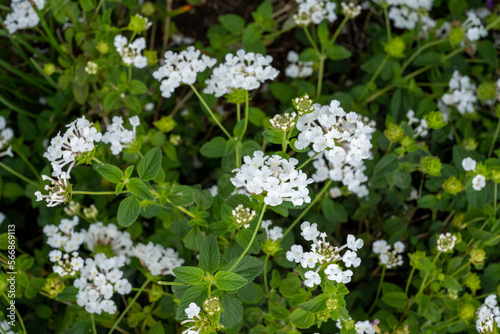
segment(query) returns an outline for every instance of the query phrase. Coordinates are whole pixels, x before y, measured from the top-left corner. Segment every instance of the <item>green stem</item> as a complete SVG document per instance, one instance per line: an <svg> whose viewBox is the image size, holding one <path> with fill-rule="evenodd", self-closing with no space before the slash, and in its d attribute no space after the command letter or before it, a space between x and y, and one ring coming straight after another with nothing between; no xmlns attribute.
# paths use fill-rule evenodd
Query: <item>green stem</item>
<svg viewBox="0 0 500 334"><path fill-rule="evenodd" d="M94 317L94 315L95 314L91 313L91 317L90 315L92 325L92 329L94 334L98 334L97 333Z"/></svg>
<svg viewBox="0 0 500 334"><path fill-rule="evenodd" d="M214 115L213 112L202 97L196 88L192 85L190 85L190 86L195 94L198 98L209 114L213 119L215 122L219 127L225 134L228 138L232 138L232 137L229 133Z"/></svg>
<svg viewBox="0 0 500 334"><path fill-rule="evenodd" d="M13 148L14 152L22 159L33 173L39 180L40 181L42 180L40 174L33 165L20 150L14 147Z"/></svg>
<svg viewBox="0 0 500 334"><path fill-rule="evenodd" d="M116 195L115 191L72 191L72 195ZM124 190L120 193L127 193L130 191L126 190Z"/></svg>
<svg viewBox="0 0 500 334"><path fill-rule="evenodd" d="M95 157L91 158L98 163L103 164L103 162L97 158Z"/></svg>
<svg viewBox="0 0 500 334"><path fill-rule="evenodd" d="M388 15L388 6L383 6L385 19L387 34L387 38L389 42L392 38L391 32L390 21Z"/></svg>
<svg viewBox="0 0 500 334"><path fill-rule="evenodd" d="M486 29L487 31L490 30L497 25L500 21L500 17L497 17L496 19L487 26L486 26L485 30Z"/></svg>
<svg viewBox="0 0 500 334"><path fill-rule="evenodd" d="M381 275L377 291L375 299L373 303L368 312L369 315L373 310L377 303L380 295L381 290L385 275L386 269L386 268L387 267L383 266Z"/></svg>
<svg viewBox="0 0 500 334"><path fill-rule="evenodd" d="M1 162L0 163L0 167L4 168L7 171L16 176L22 180L36 187L40 187L40 184L24 176L11 168Z"/></svg>
<svg viewBox="0 0 500 334"><path fill-rule="evenodd" d="M287 229L280 240L279 239L280 243L292 229L312 207L313 205L321 199L323 194L328 190L330 185L331 185L332 181L331 179L328 179L324 185L322 189L316 196L312 202L307 206L295 220Z"/></svg>
<svg viewBox="0 0 500 334"><path fill-rule="evenodd" d="M332 44L334 44L336 40L342 29L349 19L348 17L344 17L344 18L335 32L330 42Z"/></svg>
<svg viewBox="0 0 500 334"><path fill-rule="evenodd" d="M408 292L412 278L412 277L414 273L416 268L414 267L413 267L410 273L407 283L405 290L405 295L409 294L408 293Z"/></svg>
<svg viewBox="0 0 500 334"><path fill-rule="evenodd" d="M95 10L95 12L90 22L89 23L89 27L95 19L103 3L103 0L100 0Z"/></svg>
<svg viewBox="0 0 500 334"><path fill-rule="evenodd" d="M248 251L253 243L254 240L260 227L263 217L267 207L267 204L264 204L256 227L251 239L247 246L243 252L239 257L235 263L233 265L228 271L232 271L242 259Z"/></svg>
<svg viewBox="0 0 500 334"><path fill-rule="evenodd" d="M179 206L172 204L169 200L169 204L173 205L175 207L187 215L192 218L196 218L196 214L195 216L193 213L181 206Z"/></svg>
<svg viewBox="0 0 500 334"><path fill-rule="evenodd" d="M121 314L118 319L117 319L108 333L109 334L113 333L113 332L119 324L123 318L134 304L140 295L146 287L150 282L150 281L151 280L147 279L136 294L132 300Z"/></svg>
<svg viewBox="0 0 500 334"><path fill-rule="evenodd" d="M441 329L447 328L464 320L460 319L458 319L450 323L447 323L447 324L433 329L433 332L437 331ZM451 320L457 318L455 317L454 317L449 320Z"/></svg>
<svg viewBox="0 0 500 334"><path fill-rule="evenodd" d="M176 285L180 286L184 286L189 285L189 286L196 285L202 285L200 284L192 284L180 282L172 282L162 281L158 281L157 284L171 286Z"/></svg>
<svg viewBox="0 0 500 334"><path fill-rule="evenodd" d="M282 147L282 152L285 153L286 153L287 147L288 146L287 133L286 131L283 132Z"/></svg>
<svg viewBox="0 0 500 334"><path fill-rule="evenodd" d="M321 95L322 86L324 71L324 67L326 59L326 56L322 53L320 54L319 55L319 66L318 81L316 91L316 99L319 99Z"/></svg>
<svg viewBox="0 0 500 334"><path fill-rule="evenodd" d="M360 100L362 99L369 88L373 83L376 79L382 70L388 60L388 59L387 55L380 64L368 83L364 88L364 89L359 98Z"/></svg>
<svg viewBox="0 0 500 334"><path fill-rule="evenodd" d="M320 56L320 52L318 47L316 43L310 34L310 33L307 27L304 27L303 29L307 38L319 57Z"/></svg>
<svg viewBox="0 0 500 334"><path fill-rule="evenodd" d="M496 183L494 183L494 218L496 221L497 205L497 189L498 184Z"/></svg>
<svg viewBox="0 0 500 334"><path fill-rule="evenodd" d="M469 262L466 262L466 263L456 270L449 276L453 276L452 277L454 276L462 270L469 265Z"/></svg>
<svg viewBox="0 0 500 334"><path fill-rule="evenodd" d="M242 146L242 142L246 132L248 126L249 112L249 92L245 90L245 114L244 125L243 130L241 134L237 139L236 154L236 164L237 168L241 168L240 150Z"/></svg>
<svg viewBox="0 0 500 334"><path fill-rule="evenodd" d="M301 169L311 161L322 152L319 152L310 157L303 163L296 169L299 170Z"/></svg>
<svg viewBox="0 0 500 334"><path fill-rule="evenodd" d="M241 107L240 103L237 103L236 105L237 117L237 118L238 123L241 119Z"/></svg>
<svg viewBox="0 0 500 334"><path fill-rule="evenodd" d="M269 297L269 289L267 279L267 265L269 260L270 254L267 254L265 259L264 266L264 279L266 294L267 297Z"/></svg>
<svg viewBox="0 0 500 334"><path fill-rule="evenodd" d="M488 155L488 158L490 158L492 154L494 147L500 131L500 121L499 119L497 126L492 143L491 144Z"/></svg>
<svg viewBox="0 0 500 334"><path fill-rule="evenodd" d="M132 66L131 64L128 68L128 77L127 84L130 88L130 85L132 77Z"/></svg>
<svg viewBox="0 0 500 334"><path fill-rule="evenodd" d="M27 334L27 332L22 318L17 308L17 307L14 306L16 315L17 315L17 318L21 326L23 334ZM10 305L10 300L5 293L2 293L2 295L8 304Z"/></svg>
<svg viewBox="0 0 500 334"><path fill-rule="evenodd" d="M406 68L411 64L416 57L426 49L431 47L448 41L448 39L437 39L439 40L432 41L427 43L423 45L414 53L412 55L402 66L401 69L401 73L403 73Z"/></svg>

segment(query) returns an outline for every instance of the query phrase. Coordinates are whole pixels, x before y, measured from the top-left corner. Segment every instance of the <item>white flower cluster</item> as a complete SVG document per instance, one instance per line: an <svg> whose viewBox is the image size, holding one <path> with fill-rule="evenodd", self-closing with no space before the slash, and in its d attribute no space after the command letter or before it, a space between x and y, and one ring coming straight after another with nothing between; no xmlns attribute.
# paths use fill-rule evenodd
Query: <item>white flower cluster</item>
<svg viewBox="0 0 500 334"><path fill-rule="evenodd" d="M392 250L390 245L384 240L378 240L373 243L372 250L375 254L378 254L380 263L386 267L387 269L391 269L403 265L403 258L401 254L405 251L405 245L400 241L394 242L394 249Z"/></svg>
<svg viewBox="0 0 500 334"><path fill-rule="evenodd" d="M247 229L250 225L256 214L257 213L253 210L249 208L245 208L242 204L239 204L232 212L233 217L235 220L238 227L244 226L243 227Z"/></svg>
<svg viewBox="0 0 500 334"><path fill-rule="evenodd" d="M293 17L297 25L302 26L307 26L312 23L318 25L324 20L329 20L327 21L332 22L337 19L337 15L335 13L336 3L328 0L295 0L298 5L298 12Z"/></svg>
<svg viewBox="0 0 500 334"><path fill-rule="evenodd" d="M0 116L0 150L4 149L7 146L14 136L14 133L12 129L7 127L7 123L5 118L2 116ZM0 152L0 157L4 156L8 156L13 157L13 156L10 145L4 152Z"/></svg>
<svg viewBox="0 0 500 334"><path fill-rule="evenodd" d="M457 70L455 70L449 82L449 92L444 94L441 99L442 103L437 105L443 113L443 116L449 114L448 106L456 107L460 114L470 113L474 113L475 109L475 103L477 102L476 89L477 89L476 85L472 83L470 77L461 75Z"/></svg>
<svg viewBox="0 0 500 334"><path fill-rule="evenodd" d="M290 63L285 71L285 76L292 78L303 78L311 76L313 73L313 67L314 62L310 61L311 62L303 62L299 61L299 54L292 50L287 53L287 59Z"/></svg>
<svg viewBox="0 0 500 334"><path fill-rule="evenodd" d="M75 232L75 227L79 224L79 217L74 215L72 219L62 219L58 226L50 224L44 226L43 231L47 238L47 244L54 248L63 250L68 253L78 251L80 247L83 243L85 239L85 231Z"/></svg>
<svg viewBox="0 0 500 334"><path fill-rule="evenodd" d="M41 201L45 200L47 203L47 207L53 207L65 202L66 202L69 196L69 187L68 176L66 172L62 172L57 178L51 178L46 175L42 175L42 179L51 181L51 185L45 185L44 189L49 193L46 195L44 195L39 191L35 191L36 201Z"/></svg>
<svg viewBox="0 0 500 334"><path fill-rule="evenodd" d="M67 165L70 164L66 173L67 178L70 179L70 172L76 161L76 157L86 152L89 152L93 150L97 142L101 141L102 135L94 126L83 116L82 116L65 127L69 127L61 137L60 131L55 137L51 139L50 145L47 150L43 155L45 157L50 161L53 169L52 176L60 176L63 172L62 168Z"/></svg>
<svg viewBox="0 0 500 334"><path fill-rule="evenodd" d="M247 53L243 50L237 50L236 55L230 54L226 54L225 58L225 62L214 68L210 78L204 82L208 85L204 90L204 94L212 94L218 97L231 93L236 89L241 89L249 91L257 89L267 80L272 80L276 78L279 73L275 68L271 66L272 57L252 52Z"/></svg>
<svg viewBox="0 0 500 334"><path fill-rule="evenodd" d="M230 181L237 187L245 187L247 191L253 194L261 194L265 195L264 201L267 205L274 206L280 205L285 201L291 201L295 206L299 206L304 203L310 203L309 191L306 186L314 181L306 176L306 174L295 169L298 160L291 157L289 161L277 155L269 156L264 156L264 152L260 151L255 151L252 159L249 155L244 157L244 163L240 168L234 169L237 173Z"/></svg>
<svg viewBox="0 0 500 334"><path fill-rule="evenodd" d="M149 270L151 274L155 276L160 275L173 275L173 269L180 266L184 263L184 259L180 258L177 252L172 248L165 248L160 245L156 245L150 242L147 245L138 243L133 249L133 253L141 262L141 264Z"/></svg>
<svg viewBox="0 0 500 334"><path fill-rule="evenodd" d="M8 321L6 320L2 320L4 321L0 322L0 328L2 329L2 333L9 334L15 334L15 333L12 329L11 331L11 326L10 326Z"/></svg>
<svg viewBox="0 0 500 334"><path fill-rule="evenodd" d="M88 74L93 75L97 74L98 72L98 67L97 63L96 63L92 61L88 61L86 65L85 70Z"/></svg>
<svg viewBox="0 0 500 334"><path fill-rule="evenodd" d="M106 143L111 143L111 150L114 155L121 153L124 148L129 147L131 143L135 141L136 133L136 127L140 125L140 120L138 116L134 116L129 119L130 124L132 125L133 129L131 130L126 129L123 125L124 121L121 116L114 116L112 119L112 123L106 128L107 132L102 135L102 142L108 144Z"/></svg>
<svg viewBox="0 0 500 334"><path fill-rule="evenodd" d="M493 333L495 328L495 327L500 328L500 309L497 303L497 295L490 295L485 298L484 304L480 306L476 312L477 317L476 324L476 328L479 333Z"/></svg>
<svg viewBox="0 0 500 334"><path fill-rule="evenodd" d="M356 334L375 334L376 332L370 321L366 320L364 321L357 321L355 324L355 326Z"/></svg>
<svg viewBox="0 0 500 334"><path fill-rule="evenodd" d="M10 34L12 34L19 30L37 26L39 24L40 20L36 12L32 6L29 0L12 0L11 4L12 12L8 13L3 23ZM44 8L46 1L44 0L33 0L32 3L34 3L40 11Z"/></svg>
<svg viewBox="0 0 500 334"><path fill-rule="evenodd" d="M475 175L472 181L472 188L477 191L479 191L485 187L486 185L486 180L485 176L481 174L476 174L478 175ZM476 166L477 164L475 160L469 157L463 159L462 164L463 169L468 172L470 171L475 173L476 171Z"/></svg>
<svg viewBox="0 0 500 334"><path fill-rule="evenodd" d="M115 224L104 225L101 221L90 225L88 230L85 234L85 244L88 250L92 252L98 251L98 248L101 249L106 246L110 248L114 256L123 256L126 262L130 262L129 257L133 255L133 251L132 250L133 244L130 233L126 231L120 231Z"/></svg>
<svg viewBox="0 0 500 334"><path fill-rule="evenodd" d="M313 105L314 111L299 117L296 127L300 132L294 144L297 149L301 150L306 149L311 143L314 152L320 153L313 163L316 171L312 176L316 182L321 182L329 178L335 181L340 181L347 186L348 190L363 198L369 191L363 183L368 180L364 173L365 168L363 160L372 158L372 145L370 141L375 128L374 122L369 122L367 118L363 118L355 112L346 113L340 106L340 102L333 100L329 106ZM310 156L315 153L309 152Z"/></svg>
<svg viewBox="0 0 500 334"><path fill-rule="evenodd" d="M126 66L133 66L140 69L147 67L147 58L142 55L142 51L146 48L146 41L144 37L139 37L129 44L128 39L124 36L120 35L116 35L114 39L114 45L117 51L121 56L123 61Z"/></svg>
<svg viewBox="0 0 500 334"><path fill-rule="evenodd" d="M476 13L472 11L467 11L467 19L462 24L462 28L466 33L467 39L472 42L476 41L487 36L488 36L488 32L483 25L480 19Z"/></svg>
<svg viewBox="0 0 500 334"><path fill-rule="evenodd" d="M272 226L272 221L270 220L265 220L263 221L262 222L262 228L264 228L266 232L267 238L268 239L275 241L277 241L283 237L282 228L278 226L274 226L274 227L270 229L271 224Z"/></svg>
<svg viewBox="0 0 500 334"><path fill-rule="evenodd" d="M269 120L271 124L274 128L279 130L285 132L291 129L295 126L296 122L296 118L297 114L294 112L290 113L286 113L282 115L278 114L273 117L273 118Z"/></svg>
<svg viewBox="0 0 500 334"><path fill-rule="evenodd" d="M410 109L407 113L406 116L408 119L408 125L411 125L410 126L415 123L418 124L414 129L414 139L418 136L422 136L423 137L427 136L429 127L425 119L424 118L420 119L417 118L414 111Z"/></svg>
<svg viewBox="0 0 500 334"><path fill-rule="evenodd" d="M326 233L320 233L317 229L317 223L311 224L306 221L301 224L301 234L306 241L312 241L310 252L304 252L302 245L293 245L286 255L287 261L300 263L303 268L314 268L319 264L315 271L307 271L304 276L306 277L304 284L309 287L313 287L321 283L321 276L318 274L322 269L327 279L339 283L349 283L353 274L352 270L343 270L343 267L351 267L355 268L360 265L361 260L356 253L364 244L362 239L356 239L354 235L348 235L346 244L340 247L333 247L326 239ZM342 257L339 253L346 248L348 248ZM342 267L338 264L341 260L344 264Z"/></svg>
<svg viewBox="0 0 500 334"><path fill-rule="evenodd" d="M386 0L387 4L391 6L388 13L389 18L392 20L395 27L401 29L413 30L418 24L430 27L435 27L435 22L429 18L428 13L432 7L433 1L435 0L415 0L411 1L401 0Z"/></svg>
<svg viewBox="0 0 500 334"><path fill-rule="evenodd" d="M153 73L153 77L159 81L161 81L160 89L163 97L168 98L170 97L176 88L182 84L193 85L196 81L197 74L204 71L208 68L214 67L216 60L215 59L203 54L193 46L189 46L186 50L184 50L179 53L175 53L169 50L164 55L164 63L158 70Z"/></svg>
<svg viewBox="0 0 500 334"><path fill-rule="evenodd" d="M89 313L101 314L103 312L113 314L118 310L115 302L111 299L115 291L122 296L131 292L132 286L127 279L123 278L123 271L119 269L125 265L125 256L117 256L108 259L104 254L100 253L95 255L94 259L87 258L83 267L80 272L80 277L73 282L74 286L79 290L76 296L77 304L85 309Z"/></svg>
<svg viewBox="0 0 500 334"><path fill-rule="evenodd" d="M78 252L72 252L71 259L68 253L63 254L60 250L52 250L49 254L49 258L52 263L58 264L53 266L53 271L58 274L62 277L67 276L73 276L83 267L84 263L83 258L79 257Z"/></svg>
<svg viewBox="0 0 500 334"><path fill-rule="evenodd" d="M195 38L184 36L179 33L175 33L171 36L172 42L171 44L176 45L180 45L185 44L190 45L194 43L196 41Z"/></svg>
<svg viewBox="0 0 500 334"><path fill-rule="evenodd" d="M438 251L443 253L452 251L454 247L457 240L457 237L449 232L448 232L444 234L440 234L437 241L437 249Z"/></svg>

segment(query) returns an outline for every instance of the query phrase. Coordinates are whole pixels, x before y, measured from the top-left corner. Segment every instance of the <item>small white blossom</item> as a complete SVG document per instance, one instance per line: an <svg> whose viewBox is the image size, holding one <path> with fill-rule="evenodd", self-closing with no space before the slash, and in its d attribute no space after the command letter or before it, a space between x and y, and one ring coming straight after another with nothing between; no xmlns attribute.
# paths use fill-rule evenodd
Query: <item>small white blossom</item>
<svg viewBox="0 0 500 334"><path fill-rule="evenodd" d="M313 271L307 271L304 275L306 279L304 282L305 285L311 288L321 283L321 278L318 273L317 273Z"/></svg>
<svg viewBox="0 0 500 334"><path fill-rule="evenodd" d="M462 167L463 167L465 171L475 171L476 167L476 161L473 159L469 157L465 158L464 158L462 162Z"/></svg>
<svg viewBox="0 0 500 334"><path fill-rule="evenodd" d="M486 181L485 177L481 174L479 174L475 176L472 181L472 186L474 190L479 191L485 187L486 185Z"/></svg>

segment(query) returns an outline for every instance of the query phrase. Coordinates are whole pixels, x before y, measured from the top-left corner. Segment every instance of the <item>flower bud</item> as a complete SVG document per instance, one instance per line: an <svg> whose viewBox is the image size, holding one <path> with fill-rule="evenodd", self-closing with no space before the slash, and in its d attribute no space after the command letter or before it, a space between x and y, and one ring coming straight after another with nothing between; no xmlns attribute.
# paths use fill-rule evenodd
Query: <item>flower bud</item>
<svg viewBox="0 0 500 334"><path fill-rule="evenodd" d="M203 303L203 307L206 312L210 315L212 315L214 314L222 311L221 303L219 301L219 297L215 296L216 297L207 298Z"/></svg>
<svg viewBox="0 0 500 334"><path fill-rule="evenodd" d="M480 289L481 281L478 275L474 273L469 273L464 282L467 287L474 293L478 290Z"/></svg>
<svg viewBox="0 0 500 334"><path fill-rule="evenodd" d="M143 3L141 7L141 13L146 16L150 16L154 14L155 10L155 6L152 2L148 1L147 1Z"/></svg>
<svg viewBox="0 0 500 334"><path fill-rule="evenodd" d="M495 83L491 82L484 82L479 85L477 92L477 98L483 101L488 100L495 99L496 95L496 87Z"/></svg>
<svg viewBox="0 0 500 334"><path fill-rule="evenodd" d="M455 195L460 192L464 189L464 187L460 181L454 176L451 176L449 179L444 182L443 186L444 190L452 195Z"/></svg>
<svg viewBox="0 0 500 334"><path fill-rule="evenodd" d="M442 163L441 162L439 158L430 156L427 156L422 159L422 164L423 172L424 172L432 176L441 176Z"/></svg>
<svg viewBox="0 0 500 334"><path fill-rule="evenodd" d="M45 65L44 63L43 71L46 75L50 76L51 75L55 72L56 68L54 64L50 63L46 63Z"/></svg>
<svg viewBox="0 0 500 334"><path fill-rule="evenodd" d="M450 31L449 40L451 45L454 46L459 44L464 40L465 34L464 30L459 26L454 28Z"/></svg>
<svg viewBox="0 0 500 334"><path fill-rule="evenodd" d="M388 42L384 44L384 50L390 58L400 58L404 57L405 44L403 39L400 37L395 37Z"/></svg>
<svg viewBox="0 0 500 334"><path fill-rule="evenodd" d="M474 138L468 137L463 139L462 144L466 150L472 151L476 149L478 145L478 143Z"/></svg>
<svg viewBox="0 0 500 334"><path fill-rule="evenodd" d="M468 304L461 304L458 308L458 315L460 319L466 321L473 318L476 310L475 306L471 304L466 303Z"/></svg>
<svg viewBox="0 0 500 334"><path fill-rule="evenodd" d="M62 282L59 276L53 276L55 277L51 277L47 278L45 286L41 289L48 293L50 298L53 299L57 297L65 288L66 287L64 283L65 282Z"/></svg>
<svg viewBox="0 0 500 334"><path fill-rule="evenodd" d="M157 53L156 51L144 50L143 53L146 58L147 58L147 62L148 66L152 66L157 64L158 62L158 58Z"/></svg>
<svg viewBox="0 0 500 334"><path fill-rule="evenodd" d="M405 135L404 131L401 126L394 123L390 123L386 130L385 129L384 133L388 140L392 143L397 142L403 139Z"/></svg>
<svg viewBox="0 0 500 334"><path fill-rule="evenodd" d="M443 119L441 112L437 111L433 111L423 116L428 125L431 129L439 129L445 126L447 124L446 123Z"/></svg>
<svg viewBox="0 0 500 334"><path fill-rule="evenodd" d="M292 102L293 106L297 111L300 117L301 115L307 114L313 111L314 109L313 105L314 101L313 100L309 98L308 94L305 94L301 97L299 97L292 99Z"/></svg>
<svg viewBox="0 0 500 334"><path fill-rule="evenodd" d="M473 249L472 249L469 255L469 262L474 265L476 266L480 266L483 265L486 258L486 254L484 250L483 249L475 248Z"/></svg>
<svg viewBox="0 0 500 334"><path fill-rule="evenodd" d="M127 28L132 31L138 34L140 34L144 31L148 29L152 24L147 18L141 15L137 14L136 15L131 17L130 20L129 24Z"/></svg>
<svg viewBox="0 0 500 334"><path fill-rule="evenodd" d="M176 124L176 123L171 116L163 116L157 121L153 122L153 125L160 131L164 133L167 133L171 131L175 128Z"/></svg>
<svg viewBox="0 0 500 334"><path fill-rule="evenodd" d="M106 42L102 41L101 41L97 44L96 49L102 54L107 54L109 51L109 46Z"/></svg>
<svg viewBox="0 0 500 334"><path fill-rule="evenodd" d="M273 256L279 251L282 249L280 243L277 241L270 239L266 239L261 245L263 252L272 256Z"/></svg>

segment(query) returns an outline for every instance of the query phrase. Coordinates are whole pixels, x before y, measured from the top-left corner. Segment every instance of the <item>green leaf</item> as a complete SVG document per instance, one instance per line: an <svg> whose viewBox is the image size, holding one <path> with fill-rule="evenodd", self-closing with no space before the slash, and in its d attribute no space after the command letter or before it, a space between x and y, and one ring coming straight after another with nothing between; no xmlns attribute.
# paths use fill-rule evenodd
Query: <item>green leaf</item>
<svg viewBox="0 0 500 334"><path fill-rule="evenodd" d="M221 302L223 311L221 313L220 318L220 322L224 327L229 328L236 326L242 320L243 316L243 307L240 301L236 298L231 297L227 295L225 295Z"/></svg>
<svg viewBox="0 0 500 334"><path fill-rule="evenodd" d="M408 301L408 297L402 292L391 292L384 294L382 297L382 301L388 305L395 308L400 309L404 309Z"/></svg>
<svg viewBox="0 0 500 334"><path fill-rule="evenodd" d="M181 267L177 267L173 269L173 271L176 277L186 283L193 284L197 284L201 282L203 280L204 276L204 271L201 269L196 267L188 266L183 266Z"/></svg>
<svg viewBox="0 0 500 334"><path fill-rule="evenodd" d="M210 158L218 158L224 156L225 152L226 145L226 141L224 138L220 137L216 137L211 140L210 141L203 144L200 150L200 153L204 156Z"/></svg>
<svg viewBox="0 0 500 334"><path fill-rule="evenodd" d="M140 211L140 204L136 196L130 196L121 201L118 210L117 217L118 223L122 226L128 227L135 222L139 215Z"/></svg>
<svg viewBox="0 0 500 334"><path fill-rule="evenodd" d="M377 163L374 168L373 174L378 175L387 175L392 172L398 168L398 164L397 157L395 154L391 153L387 155L386 155L380 159Z"/></svg>
<svg viewBox="0 0 500 334"><path fill-rule="evenodd" d="M282 82L275 82L273 83L269 83L268 86L270 91L273 96L283 103L290 103L290 100L294 97L294 93L292 88L289 85Z"/></svg>
<svg viewBox="0 0 500 334"><path fill-rule="evenodd" d="M266 48L262 40L262 33L260 28L256 24L252 23L245 28L242 37L242 43L245 51L249 52L253 52L260 53L264 55L266 54Z"/></svg>
<svg viewBox="0 0 500 334"><path fill-rule="evenodd" d="M226 271L219 271L215 276L215 284L218 289L228 291L233 291L237 290L242 287L248 282L241 276L232 272Z"/></svg>
<svg viewBox="0 0 500 334"><path fill-rule="evenodd" d="M140 95L144 94L148 92L148 89L146 85L142 82L138 80L135 79L130 82L130 86L129 90L130 94L135 95Z"/></svg>
<svg viewBox="0 0 500 334"><path fill-rule="evenodd" d="M90 11L94 9L96 5L94 0L80 0L80 5L82 9L86 11Z"/></svg>
<svg viewBox="0 0 500 334"><path fill-rule="evenodd" d="M222 26L232 34L238 34L242 32L245 26L245 21L241 16L234 14L224 14L226 15L219 16L218 19Z"/></svg>
<svg viewBox="0 0 500 334"><path fill-rule="evenodd" d="M147 334L165 334L164 328L163 327L161 321L158 321L148 332Z"/></svg>
<svg viewBox="0 0 500 334"><path fill-rule="evenodd" d="M479 41L481 42L477 42L477 49L480 56L484 59L487 64L495 68L496 70L498 63L498 58L496 50L492 42L488 41Z"/></svg>
<svg viewBox="0 0 500 334"><path fill-rule="evenodd" d="M328 300L328 296L324 294L321 294L313 299L303 303L299 304L299 308L309 312L316 313L324 312L327 308L326 303L327 298Z"/></svg>
<svg viewBox="0 0 500 334"><path fill-rule="evenodd" d="M129 179L131 176L134 169L134 165L132 165L126 168L124 173L125 179Z"/></svg>
<svg viewBox="0 0 500 334"><path fill-rule="evenodd" d="M152 194L150 189L140 180L136 178L130 178L127 184L127 189L133 194L140 198L145 199L149 201L154 201L156 197Z"/></svg>
<svg viewBox="0 0 500 334"><path fill-rule="evenodd" d="M253 232L255 230L253 230L247 229L241 229L237 232L236 239L237 243L243 248L247 248L246 247L250 242L252 238ZM258 238L255 238L252 243L251 247L249 248L248 253L253 254L260 252L261 246L260 248L260 244L257 239Z"/></svg>
<svg viewBox="0 0 500 334"><path fill-rule="evenodd" d="M116 102L120 99L120 95L116 92L112 92L105 95L107 96L104 97L103 106L104 110L107 111L112 110L113 107Z"/></svg>
<svg viewBox="0 0 500 334"><path fill-rule="evenodd" d="M326 49L327 55L329 59L334 60L342 60L350 58L353 54L347 49L346 48L339 45L329 45Z"/></svg>
<svg viewBox="0 0 500 334"><path fill-rule="evenodd" d="M241 276L245 279L250 282L252 281L263 272L263 261L255 257L249 256L244 256L241 260L231 271ZM237 260L237 258L233 258L230 262L221 269L227 271L227 270L232 267Z"/></svg>
<svg viewBox="0 0 500 334"><path fill-rule="evenodd" d="M211 274L218 270L220 263L220 254L216 238L212 234L205 239L200 251L199 262L199 267L205 271Z"/></svg>
<svg viewBox="0 0 500 334"><path fill-rule="evenodd" d="M186 236L184 242L185 247L195 250L200 250L203 244L205 238L202 232L200 231L198 226L196 226L190 230Z"/></svg>
<svg viewBox="0 0 500 334"><path fill-rule="evenodd" d="M282 144L283 140L283 134L284 132L273 129L269 130L267 130L262 132L263 137L268 141L271 143L276 144Z"/></svg>
<svg viewBox="0 0 500 334"><path fill-rule="evenodd" d="M293 273L288 273L287 277L285 279L281 280L279 287L280 293L286 298L291 298L298 294L301 287L301 281L299 277L295 274Z"/></svg>
<svg viewBox="0 0 500 334"><path fill-rule="evenodd" d="M294 311L290 316L291 321L296 327L300 329L304 329L312 327L315 323L316 322L314 313L309 312L301 309L299 308Z"/></svg>
<svg viewBox="0 0 500 334"><path fill-rule="evenodd" d="M185 206L190 205L194 200L194 196L195 192L192 187L187 186L179 185L181 186L176 186L172 188L171 193L168 197L168 199L173 205L180 206Z"/></svg>
<svg viewBox="0 0 500 334"><path fill-rule="evenodd" d="M123 176L122 172L119 168L115 166L110 164L105 163L103 164L99 164L94 167L99 173L99 174L107 180L113 183L118 183L122 180Z"/></svg>
<svg viewBox="0 0 500 334"><path fill-rule="evenodd" d="M159 147L155 147L148 152L144 156L139 163L137 167L138 172L140 180L146 181L154 179L157 175L161 169L162 155L161 149Z"/></svg>

